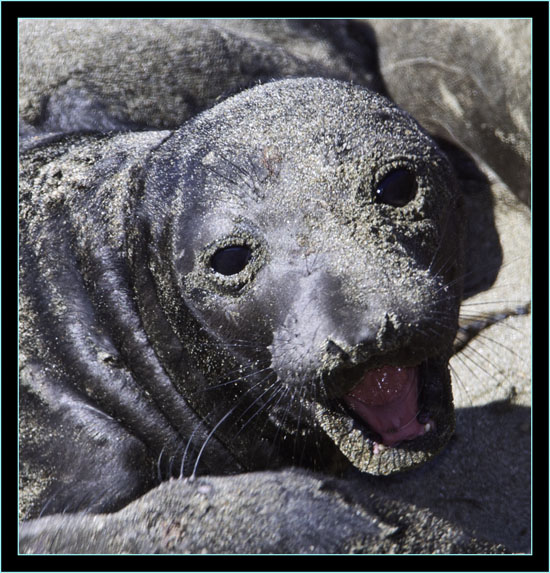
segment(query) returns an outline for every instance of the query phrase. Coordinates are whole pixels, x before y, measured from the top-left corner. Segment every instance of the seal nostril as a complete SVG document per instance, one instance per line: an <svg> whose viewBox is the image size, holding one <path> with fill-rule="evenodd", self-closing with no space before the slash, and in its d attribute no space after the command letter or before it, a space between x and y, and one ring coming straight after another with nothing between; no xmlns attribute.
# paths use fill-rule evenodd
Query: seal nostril
<svg viewBox="0 0 550 573"><path fill-rule="evenodd" d="M343 350L340 346L331 340L330 339L327 343L326 349L329 354L333 356L339 357L344 362L351 360L349 354Z"/></svg>

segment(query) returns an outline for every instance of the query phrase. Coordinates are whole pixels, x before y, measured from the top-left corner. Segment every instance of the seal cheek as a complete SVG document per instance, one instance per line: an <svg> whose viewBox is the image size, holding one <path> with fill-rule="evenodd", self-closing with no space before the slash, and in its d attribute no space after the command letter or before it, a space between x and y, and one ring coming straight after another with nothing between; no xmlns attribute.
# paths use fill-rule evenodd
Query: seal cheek
<svg viewBox="0 0 550 573"><path fill-rule="evenodd" d="M379 434L384 445L393 446L405 440L411 440L424 434L429 427L428 424L420 424L416 417L419 411L418 399L419 367L401 367L386 366L365 372L359 383L342 399L366 425Z"/></svg>

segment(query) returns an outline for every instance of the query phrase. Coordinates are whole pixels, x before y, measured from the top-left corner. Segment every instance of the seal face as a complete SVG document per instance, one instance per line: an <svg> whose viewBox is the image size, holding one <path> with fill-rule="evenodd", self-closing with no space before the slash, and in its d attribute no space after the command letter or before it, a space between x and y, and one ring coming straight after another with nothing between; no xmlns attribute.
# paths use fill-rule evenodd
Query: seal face
<svg viewBox="0 0 550 573"><path fill-rule="evenodd" d="M460 258L455 186L446 158L411 118L379 95L338 82L312 79L283 81L252 89L221 104L175 134L149 161L146 194L154 198L170 173L169 219L154 221L158 238L169 227L171 254L157 280L162 285L169 274L177 287L166 299L179 298L215 340L229 352L248 373L231 384L245 407L237 426L247 427L255 418L268 419L274 426L253 430L292 443L293 459L318 449L317 467L330 464L335 448L363 472L388 474L421 464L438 452L453 432L454 422L448 363L457 326L460 297Z"/></svg>
<svg viewBox="0 0 550 573"><path fill-rule="evenodd" d="M21 348L21 455L24 478L33 480L32 512L113 511L169 476L224 473L297 464L328 470L352 465L372 474L388 474L422 464L443 447L453 431L453 408L448 363L456 330L461 291L460 228L454 179L445 156L407 113L366 89L331 80L303 79L274 82L245 91L201 114L175 132L150 132L71 138L23 153L21 192Z"/></svg>

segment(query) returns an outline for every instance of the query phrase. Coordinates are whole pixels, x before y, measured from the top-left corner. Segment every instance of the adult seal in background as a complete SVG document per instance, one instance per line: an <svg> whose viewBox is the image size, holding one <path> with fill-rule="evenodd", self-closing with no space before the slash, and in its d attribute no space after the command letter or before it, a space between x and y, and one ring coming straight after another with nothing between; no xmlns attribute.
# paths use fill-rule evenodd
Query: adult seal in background
<svg viewBox="0 0 550 573"><path fill-rule="evenodd" d="M447 366L457 326L462 276L458 195L451 169L443 153L408 114L369 90L333 80L299 79L271 83L242 92L210 109L174 132L148 132L66 137L33 147L22 156L21 221L21 458L27 517L66 511L112 512L168 477L201 473L228 473L293 464L327 470L352 464L364 472L385 474L423 464L443 447L453 430L452 394Z"/></svg>

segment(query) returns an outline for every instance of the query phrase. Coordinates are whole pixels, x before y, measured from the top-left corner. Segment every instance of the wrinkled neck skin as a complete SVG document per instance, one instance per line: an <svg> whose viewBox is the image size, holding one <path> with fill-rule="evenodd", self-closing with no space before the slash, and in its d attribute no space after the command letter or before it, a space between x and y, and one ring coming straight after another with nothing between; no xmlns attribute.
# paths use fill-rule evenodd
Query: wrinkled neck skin
<svg viewBox="0 0 550 573"><path fill-rule="evenodd" d="M446 158L412 118L381 97L343 83L311 80L291 80L254 88L219 105L176 132L149 157L140 218L150 243L142 248L166 323L160 328L157 317L150 320L149 328L163 330L186 350L193 375L153 338L179 391L215 431L217 437L249 468L300 462L323 470L350 464L367 473L388 474L422 464L441 450L453 432L454 420L448 363L457 326L462 284L460 211L454 178ZM404 170L415 175L415 194L406 204L397 206L378 201L376 191L387 176ZM251 257L240 272L225 276L212 267L213 254L229 247L246 248Z"/></svg>

